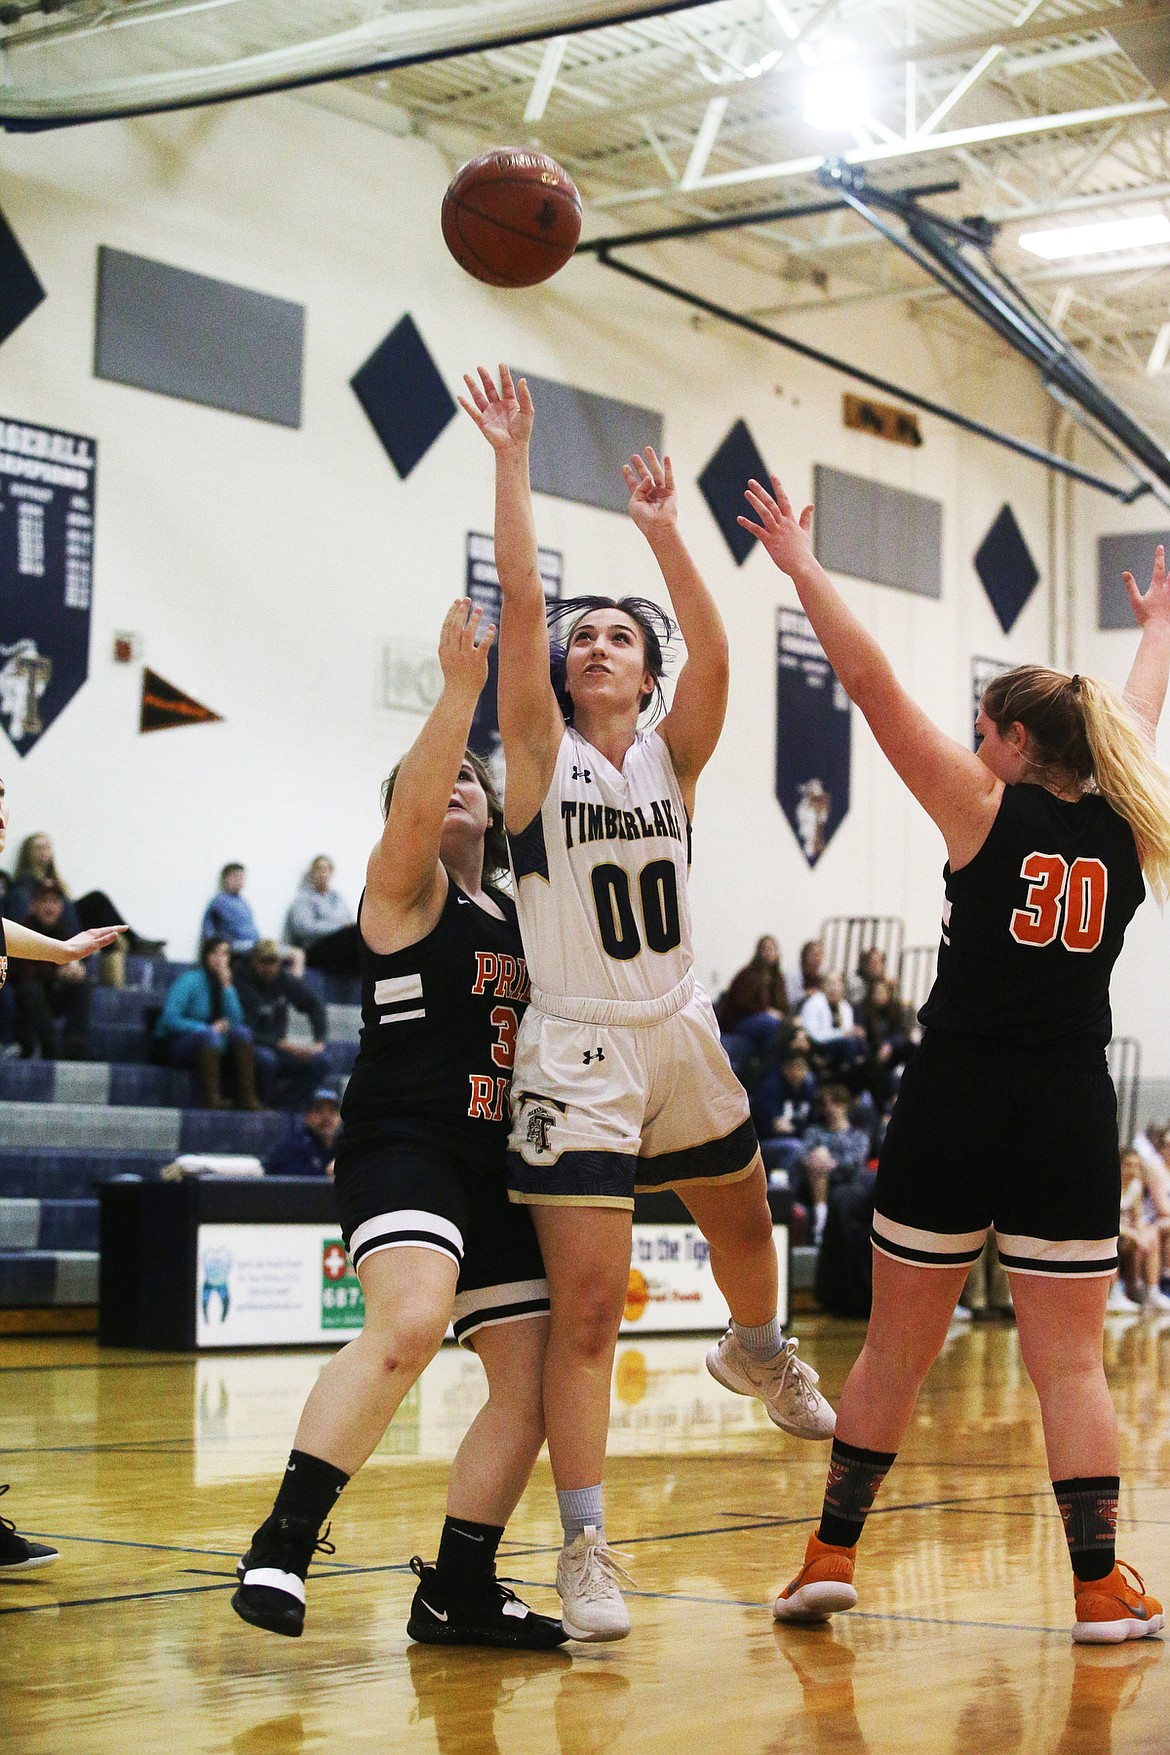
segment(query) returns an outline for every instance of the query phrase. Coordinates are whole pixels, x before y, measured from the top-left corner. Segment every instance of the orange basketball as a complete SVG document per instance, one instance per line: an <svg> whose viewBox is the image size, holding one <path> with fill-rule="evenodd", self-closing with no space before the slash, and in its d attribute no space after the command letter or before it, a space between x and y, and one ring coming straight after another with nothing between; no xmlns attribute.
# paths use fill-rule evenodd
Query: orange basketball
<svg viewBox="0 0 1170 1755"><path fill-rule="evenodd" d="M548 279L569 261L579 239L582 216L580 195L570 177L553 159L539 152L511 148L494 150L462 165L446 192L442 207L442 232L449 251L464 270L485 284L514 288L535 285Z"/></svg>

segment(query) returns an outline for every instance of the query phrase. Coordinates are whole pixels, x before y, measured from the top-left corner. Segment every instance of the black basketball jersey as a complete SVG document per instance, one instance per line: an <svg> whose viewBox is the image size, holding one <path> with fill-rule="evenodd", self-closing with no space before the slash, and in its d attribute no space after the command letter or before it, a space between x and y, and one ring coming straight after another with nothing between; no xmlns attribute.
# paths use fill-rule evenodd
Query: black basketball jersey
<svg viewBox="0 0 1170 1755"><path fill-rule="evenodd" d="M958 1032L1019 1046L1074 1042L1107 1044L1112 1032L1108 984L1127 926L1146 893L1134 838L1127 823L1102 796L1093 794L1065 802L1037 784L1006 785L995 821L979 853L958 872L943 868L946 892L937 979L919 1017L930 1030Z"/></svg>
<svg viewBox="0 0 1170 1755"><path fill-rule="evenodd" d="M341 1106L346 1138L350 1143L385 1120L422 1118L472 1132L483 1139L506 1136L509 1121L508 1096L516 1033L529 988L513 900L493 889L488 892L506 916L499 921L468 899L451 880L439 923L424 939L389 955L378 955L361 939L362 1025L358 1058Z"/></svg>

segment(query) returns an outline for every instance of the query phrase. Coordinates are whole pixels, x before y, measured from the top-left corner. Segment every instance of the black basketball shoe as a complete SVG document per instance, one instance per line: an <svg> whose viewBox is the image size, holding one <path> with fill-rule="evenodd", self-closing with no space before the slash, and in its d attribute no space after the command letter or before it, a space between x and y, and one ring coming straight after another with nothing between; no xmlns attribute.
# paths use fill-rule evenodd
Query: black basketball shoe
<svg viewBox="0 0 1170 1755"><path fill-rule="evenodd" d="M49 1546L31 1541L19 1535L11 1521L0 1517L0 1578L21 1575L56 1561L59 1557L59 1551ZM8 1493L9 1485L0 1485L0 1496Z"/></svg>
<svg viewBox="0 0 1170 1755"><path fill-rule="evenodd" d="M329 1525L320 1538L310 1524L300 1519L272 1515L255 1533L248 1551L237 1565L238 1587L231 1599L231 1606L244 1621L277 1634L298 1638L303 1630L305 1615L305 1579L314 1553L334 1554L334 1545L327 1541Z"/></svg>
<svg viewBox="0 0 1170 1755"><path fill-rule="evenodd" d="M530 1610L511 1590L493 1576L474 1591L461 1591L458 1595L443 1588L436 1569L414 1556L409 1565L419 1581L413 1600L407 1628L408 1636L421 1643L436 1645L476 1645L503 1648L548 1651L562 1645L568 1638L560 1622Z"/></svg>

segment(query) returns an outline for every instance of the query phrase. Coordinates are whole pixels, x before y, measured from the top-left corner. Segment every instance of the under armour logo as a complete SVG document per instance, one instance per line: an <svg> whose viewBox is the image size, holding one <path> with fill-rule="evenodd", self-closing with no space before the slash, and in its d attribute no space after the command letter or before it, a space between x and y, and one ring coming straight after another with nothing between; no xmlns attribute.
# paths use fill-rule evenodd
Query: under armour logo
<svg viewBox="0 0 1170 1755"><path fill-rule="evenodd" d="M572 777L574 780L583 779L586 784L592 783L592 776L590 770L578 768L574 763L572 770Z"/></svg>
<svg viewBox="0 0 1170 1755"><path fill-rule="evenodd" d="M605 1058L603 1047L599 1047L594 1050L586 1050L583 1055L583 1064L587 1066L593 1061L602 1062Z"/></svg>

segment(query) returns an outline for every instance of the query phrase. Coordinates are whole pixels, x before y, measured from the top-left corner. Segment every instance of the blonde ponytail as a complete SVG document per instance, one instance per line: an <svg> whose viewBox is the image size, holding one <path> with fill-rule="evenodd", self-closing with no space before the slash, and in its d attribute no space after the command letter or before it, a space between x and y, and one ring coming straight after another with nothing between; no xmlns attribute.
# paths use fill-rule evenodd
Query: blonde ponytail
<svg viewBox="0 0 1170 1755"><path fill-rule="evenodd" d="M1150 743L1136 723L1125 701L1109 685L1094 677L1077 678L1085 731L1097 788L1132 830L1146 880L1161 906L1170 896L1170 778L1158 761Z"/></svg>

